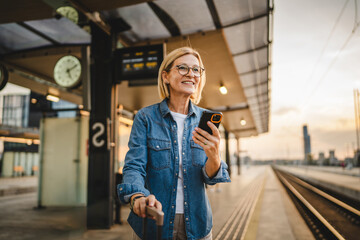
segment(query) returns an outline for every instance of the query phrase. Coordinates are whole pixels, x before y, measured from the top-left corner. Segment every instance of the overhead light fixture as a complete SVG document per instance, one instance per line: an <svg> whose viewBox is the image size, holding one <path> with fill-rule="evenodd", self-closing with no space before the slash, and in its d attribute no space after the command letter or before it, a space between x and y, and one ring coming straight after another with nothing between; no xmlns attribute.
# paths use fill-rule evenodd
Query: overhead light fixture
<svg viewBox="0 0 360 240"><path fill-rule="evenodd" d="M46 97L46 99L50 101L57 102L60 100L59 97L55 96L56 95L47 94Z"/></svg>
<svg viewBox="0 0 360 240"><path fill-rule="evenodd" d="M219 89L220 93L224 95L228 93L228 91L226 87L225 87L223 83L221 83Z"/></svg>
<svg viewBox="0 0 360 240"><path fill-rule="evenodd" d="M2 136L1 135L0 140L7 142L20 143L24 143L28 145L34 144L38 145L40 144L40 140L38 139L32 139L22 138L8 137Z"/></svg>
<svg viewBox="0 0 360 240"><path fill-rule="evenodd" d="M246 125L247 122L246 121L244 118L241 118L240 123L241 127L242 126Z"/></svg>
<svg viewBox="0 0 360 240"><path fill-rule="evenodd" d="M37 103L37 99L35 98L31 98L31 102L32 104L36 104Z"/></svg>
<svg viewBox="0 0 360 240"><path fill-rule="evenodd" d="M90 112L89 111L81 110L80 109L80 114L83 116L90 116Z"/></svg>

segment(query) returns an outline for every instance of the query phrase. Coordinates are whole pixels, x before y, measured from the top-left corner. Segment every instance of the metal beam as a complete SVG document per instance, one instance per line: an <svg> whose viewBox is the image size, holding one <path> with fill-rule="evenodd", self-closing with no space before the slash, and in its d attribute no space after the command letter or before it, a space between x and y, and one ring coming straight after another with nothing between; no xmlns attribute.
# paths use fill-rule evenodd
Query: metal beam
<svg viewBox="0 0 360 240"><path fill-rule="evenodd" d="M111 146L111 133L113 130L112 111L116 108L112 106L112 76L111 72L112 68L111 62L113 37L106 34L98 25L91 23L92 40L91 43L91 83L91 109L89 123L89 139L93 139L89 143L88 180L88 191L87 212L86 216L87 220L86 224L88 229L109 229L113 223L113 191L115 190L113 179L114 175L113 154L114 149Z"/></svg>
<svg viewBox="0 0 360 240"><path fill-rule="evenodd" d="M240 73L239 76L243 76L249 74L255 73L259 71L266 70L267 70L267 68L271 66L271 63L268 63L268 65L260 68L259 69L255 69L247 72Z"/></svg>
<svg viewBox="0 0 360 240"><path fill-rule="evenodd" d="M260 86L266 84L268 84L268 80L267 80L263 82L262 82L247 86L243 87L245 91L246 88L247 89Z"/></svg>
<svg viewBox="0 0 360 240"><path fill-rule="evenodd" d="M75 95L80 96L80 95L79 91L75 90L67 89L56 84L53 79L47 76L37 72L28 69L14 64L3 61L0 62L4 63L9 69L9 70L13 72L13 73L25 78L31 80L35 82L52 88L57 89L63 92L70 93Z"/></svg>
<svg viewBox="0 0 360 240"><path fill-rule="evenodd" d="M206 0L207 5L208 7L213 20L214 24L216 28L216 29L220 29L222 27L221 24L218 13L215 6L214 1L215 0Z"/></svg>
<svg viewBox="0 0 360 240"><path fill-rule="evenodd" d="M265 17L268 17L271 11L264 13L251 18L246 19L241 21L226 25L226 26L223 27L226 28L242 24L252 21Z"/></svg>
<svg viewBox="0 0 360 240"><path fill-rule="evenodd" d="M239 56L245 54L250 53L261 50L265 48L268 48L269 44L271 44L271 42L268 42L268 44L252 49L250 49L246 51L238 53L232 54L233 57Z"/></svg>
<svg viewBox="0 0 360 240"><path fill-rule="evenodd" d="M247 103L246 105L237 107L232 107L226 106L224 110L224 108L213 108L209 110L215 111L228 112L233 111L244 110L249 109L249 105Z"/></svg>
<svg viewBox="0 0 360 240"><path fill-rule="evenodd" d="M5 46L0 46L0 52L10 52L13 50Z"/></svg>
<svg viewBox="0 0 360 240"><path fill-rule="evenodd" d="M229 166L228 171L230 178L231 176L231 165L230 158L229 143L229 133L225 128L225 150L226 160L226 164Z"/></svg>
<svg viewBox="0 0 360 240"><path fill-rule="evenodd" d="M238 129L231 130L231 132L240 132L251 131L256 130L256 127L252 127L248 128Z"/></svg>
<svg viewBox="0 0 360 240"><path fill-rule="evenodd" d="M103 22L103 18L99 12L95 11L93 11L86 6L81 2L77 0L68 0L75 8L81 12L91 21L96 25L103 31L108 35L110 36L111 32L111 28L104 20Z"/></svg>
<svg viewBox="0 0 360 240"><path fill-rule="evenodd" d="M266 92L265 92L261 94L256 94L251 96L247 96L247 100L249 98L256 98L262 96L268 95L268 91Z"/></svg>
<svg viewBox="0 0 360 240"><path fill-rule="evenodd" d="M236 155L238 171L237 172L239 176L241 173L241 164L240 151L241 153L240 148L240 138L236 138L236 147L237 145L236 152L237 152Z"/></svg>
<svg viewBox="0 0 360 240"><path fill-rule="evenodd" d="M55 45L43 46L35 48L22 50L15 51L7 54L2 55L3 59L7 60L12 59L18 59L32 57L39 57L56 55L63 54L77 53L81 52L81 47L85 46L89 46L89 44L64 44L60 45Z"/></svg>
<svg viewBox="0 0 360 240"><path fill-rule="evenodd" d="M150 7L167 29L170 32L171 36L179 36L181 35L180 30L178 26L172 17L166 12L162 9L156 4L152 2L147 2L148 6Z"/></svg>
<svg viewBox="0 0 360 240"><path fill-rule="evenodd" d="M41 32L29 25L24 22L17 22L17 24L33 33L46 40L55 45L60 45L60 42L57 41L53 39Z"/></svg>
<svg viewBox="0 0 360 240"><path fill-rule="evenodd" d="M39 79L41 80L40 82L41 84L45 84L52 87L57 87L62 89L60 90L66 90L66 89L59 86L60 85L55 84L53 78L47 76L29 69L19 66L15 64L4 61L2 61L8 68L11 71L17 74L23 75L22 76L35 81Z"/></svg>

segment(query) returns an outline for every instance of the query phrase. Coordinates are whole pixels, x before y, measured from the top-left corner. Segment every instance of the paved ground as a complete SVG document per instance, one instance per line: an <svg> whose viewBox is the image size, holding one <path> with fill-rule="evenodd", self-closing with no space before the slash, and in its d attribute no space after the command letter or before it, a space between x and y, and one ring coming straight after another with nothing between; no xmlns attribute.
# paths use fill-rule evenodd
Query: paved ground
<svg viewBox="0 0 360 240"><path fill-rule="evenodd" d="M1 214L0 223L0 239L24 240L31 239L47 240L52 239L56 240L71 239L131 239L131 235L130 228L125 219L129 212L127 207L123 207L122 215L123 225L115 225L109 230L100 230L86 231L86 208L82 207L54 207L42 209L33 208L38 205L36 201L37 197L36 193L26 193L26 194L6 196L0 198L0 210Z"/></svg>
<svg viewBox="0 0 360 240"><path fill-rule="evenodd" d="M255 212L245 240L249 240L253 239L260 240L278 240L282 239L291 240L310 240L315 239L300 215L276 176L272 170L268 169L267 172L268 174L266 183L264 188L263 195L259 201L257 213Z"/></svg>
<svg viewBox="0 0 360 240"><path fill-rule="evenodd" d="M5 178L0 178L0 197L3 196L26 193L31 192L35 192L37 189L38 182L38 178L33 176L28 176L30 177L25 177Z"/></svg>
<svg viewBox="0 0 360 240"><path fill-rule="evenodd" d="M122 208L122 225L114 225L110 230L86 230L86 208L82 207L75 208L61 207L54 207L38 210L34 209L37 204L37 194L35 192L15 195L11 195L0 197L0 210L1 214L0 223L0 239L11 239L18 240L37 239L41 240L50 239L60 240L65 239L71 240L90 239L96 240L101 239L108 240L112 239L123 240L131 239L132 231L126 221L129 211L128 205ZM215 237L225 223L244 194L246 187L256 179L263 176L267 173L267 181L260 199L256 207L258 216L258 220L252 220L249 226L249 232L252 237L246 239L267 239L271 236L275 239L293 239L305 239L298 236L300 232L306 231L303 225L292 223L300 220L296 210L289 211L289 206L294 208L290 202L284 202L284 196L281 192L281 186L273 176L269 167L261 166L257 167L243 168L241 176L233 175L231 184L221 184L217 187L209 187L207 191L212 206L214 218L214 224L213 233ZM0 184L4 185L4 181L0 180ZM232 173L236 174L236 168Z"/></svg>

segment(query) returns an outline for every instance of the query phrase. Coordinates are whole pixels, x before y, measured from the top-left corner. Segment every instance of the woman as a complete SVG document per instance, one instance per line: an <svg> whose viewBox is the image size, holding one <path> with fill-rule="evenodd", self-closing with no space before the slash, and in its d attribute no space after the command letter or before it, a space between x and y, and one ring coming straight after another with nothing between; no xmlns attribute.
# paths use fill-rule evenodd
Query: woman
<svg viewBox="0 0 360 240"><path fill-rule="evenodd" d="M118 186L118 192L120 199L123 203L129 203L132 210L127 220L135 232L134 239L142 238L142 220L145 216L145 206L147 205L162 209L165 214L162 235L164 239L212 239L212 213L205 189L205 184L213 185L219 182L230 182L226 164L220 158L219 150L220 140L220 133L213 123L207 122L213 133L209 135L206 131L197 128L203 109L195 105L200 101L202 92L206 79L202 61L198 52L186 46L173 51L165 57L159 69L158 82L158 90L163 101L157 104L143 108L135 116L129 142L129 150L125 159L123 183ZM148 222L148 239L155 239L156 228L152 220Z"/></svg>

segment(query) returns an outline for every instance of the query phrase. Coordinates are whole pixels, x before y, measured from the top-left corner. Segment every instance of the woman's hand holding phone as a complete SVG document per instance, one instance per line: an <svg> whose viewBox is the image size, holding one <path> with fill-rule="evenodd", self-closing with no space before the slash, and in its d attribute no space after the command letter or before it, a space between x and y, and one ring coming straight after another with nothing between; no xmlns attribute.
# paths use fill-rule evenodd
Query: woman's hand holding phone
<svg viewBox="0 0 360 240"><path fill-rule="evenodd" d="M221 161L219 154L220 153L219 149L220 145L220 133L218 129L212 122L208 121L207 123L208 127L212 130L212 135L210 134L206 131L198 127L194 129L192 138L194 142L201 146L204 150L208 158L205 168L207 174L210 178L214 176L216 174L220 167Z"/></svg>

